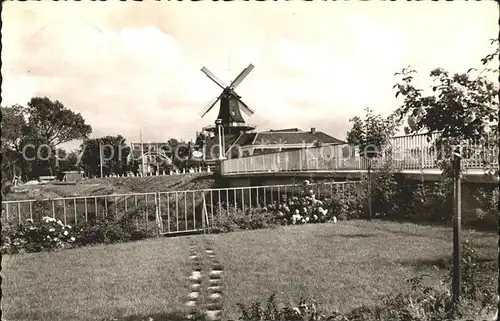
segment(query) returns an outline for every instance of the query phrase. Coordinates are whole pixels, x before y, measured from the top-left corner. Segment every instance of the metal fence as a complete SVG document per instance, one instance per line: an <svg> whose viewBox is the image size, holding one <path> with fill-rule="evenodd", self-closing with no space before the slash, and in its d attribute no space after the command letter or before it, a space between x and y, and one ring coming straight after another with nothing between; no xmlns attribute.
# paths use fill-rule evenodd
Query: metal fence
<svg viewBox="0 0 500 321"><path fill-rule="evenodd" d="M313 148L307 148L289 151L223 160L221 167L221 171L223 175L243 173L258 173L278 171L282 172L301 171L325 171L348 170L366 170L368 166L368 161L360 156L359 150L348 145L331 145ZM429 169L438 168L437 163L440 159L441 155L435 144L439 134L434 132L431 136L426 134L399 136L391 138L387 149L383 151L382 157L371 160L373 167L381 166L389 160L395 167L403 169ZM461 144L464 156L462 164L466 168L484 168L485 164L490 164L494 167L498 167L498 157L499 149L497 143L468 141Z"/></svg>
<svg viewBox="0 0 500 321"><path fill-rule="evenodd" d="M304 192L304 186L297 184L283 185L257 186L196 190L95 196L86 196L36 200L2 201L2 218L14 223L22 223L29 219L39 219L45 215L59 220L67 225L75 225L82 222L95 222L96 218L111 215L122 217L126 215L134 215L138 228L158 228L160 234L172 234L186 232L202 231L212 227L218 223L223 215L227 216L236 213L247 213L281 201L285 198L297 196ZM357 191L359 183L355 182L327 182L319 184L312 184L310 187L318 197L329 195L348 195Z"/></svg>
<svg viewBox="0 0 500 321"><path fill-rule="evenodd" d="M75 225L81 222L93 222L99 217L106 217L113 215L118 218L127 215L134 215L138 229L140 225L146 229L152 225L151 223L156 221L157 193L136 193L132 194L121 194L94 196L85 196L32 200L2 201L2 218L5 218L8 222L20 224L24 222L28 219L39 219L46 216L59 220L66 225Z"/></svg>

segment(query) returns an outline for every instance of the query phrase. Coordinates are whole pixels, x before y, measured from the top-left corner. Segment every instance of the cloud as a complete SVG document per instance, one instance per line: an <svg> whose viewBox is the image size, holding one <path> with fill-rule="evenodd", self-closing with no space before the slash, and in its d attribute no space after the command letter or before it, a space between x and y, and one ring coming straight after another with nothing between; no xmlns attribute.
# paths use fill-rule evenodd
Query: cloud
<svg viewBox="0 0 500 321"><path fill-rule="evenodd" d="M138 139L139 128L143 128L146 140L165 140L171 137L187 139L194 137L195 131L213 122L218 112L217 106L202 119L197 113L221 90L199 70L204 65L228 84L251 62L256 67L237 89L242 98L257 113L247 120L263 129L285 127L316 127L341 139L350 125L348 119L370 106L378 112L387 113L398 105L392 86L397 80L392 74L410 64L419 71L421 84L428 85L426 76L431 69L438 66L460 71L479 65L479 60L489 51L488 40L496 35L496 12L489 3L465 4L432 3L404 4L375 2L371 3L315 3L290 2L286 4L270 3L265 6L251 3L227 3L221 6L210 2L184 3L90 3L9 2L3 7L2 104L25 104L32 96L43 95L62 101L66 106L82 114L93 127L96 136L117 132L133 142Z"/></svg>

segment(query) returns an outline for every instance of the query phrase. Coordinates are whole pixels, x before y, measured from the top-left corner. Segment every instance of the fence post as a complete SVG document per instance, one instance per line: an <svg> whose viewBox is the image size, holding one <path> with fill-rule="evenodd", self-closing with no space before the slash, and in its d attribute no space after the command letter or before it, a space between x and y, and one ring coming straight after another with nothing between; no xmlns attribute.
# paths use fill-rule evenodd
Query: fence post
<svg viewBox="0 0 500 321"><path fill-rule="evenodd" d="M160 201L160 197L159 193L161 192L157 192L153 195L155 195L155 213L158 229L158 234L160 235L163 231L163 224L161 216L160 206L159 199Z"/></svg>

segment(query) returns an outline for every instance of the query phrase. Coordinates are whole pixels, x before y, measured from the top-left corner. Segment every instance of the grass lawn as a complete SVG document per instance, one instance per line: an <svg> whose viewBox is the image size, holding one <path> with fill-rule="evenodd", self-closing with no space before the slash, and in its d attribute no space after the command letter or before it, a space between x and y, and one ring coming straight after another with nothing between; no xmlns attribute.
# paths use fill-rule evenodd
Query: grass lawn
<svg viewBox="0 0 500 321"><path fill-rule="evenodd" d="M224 266L224 305L227 317L238 317L236 303L248 304L265 298L276 291L280 299L296 303L302 297L319 299L323 309L330 310L335 308L346 311L360 305L374 302L379 295L406 290L405 279L427 272L434 282L446 272L433 269L433 264L451 256L451 229L397 223L353 221L341 223L283 227L272 230L248 231L206 236L215 244L215 252ZM182 304L188 292L189 247L193 239L201 244L204 236L155 239L134 243L76 249L52 253L7 256L3 257L3 312L6 320L101 320L112 317L122 320L138 320L151 316L156 320L180 320L183 315ZM472 237L482 256L493 261L496 256L496 234L476 233Z"/></svg>

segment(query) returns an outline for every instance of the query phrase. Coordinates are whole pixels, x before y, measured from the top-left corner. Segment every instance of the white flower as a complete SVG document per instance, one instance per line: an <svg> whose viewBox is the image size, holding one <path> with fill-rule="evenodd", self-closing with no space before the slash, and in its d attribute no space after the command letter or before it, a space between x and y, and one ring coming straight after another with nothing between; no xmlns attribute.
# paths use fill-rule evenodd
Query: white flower
<svg viewBox="0 0 500 321"><path fill-rule="evenodd" d="M50 228L49 231L50 232L54 232L56 230L54 228Z"/></svg>
<svg viewBox="0 0 500 321"><path fill-rule="evenodd" d="M333 223L337 223L337 219L334 215L333 219Z"/></svg>
<svg viewBox="0 0 500 321"><path fill-rule="evenodd" d="M57 224L61 226L63 226L63 224L61 220L57 220Z"/></svg>
<svg viewBox="0 0 500 321"><path fill-rule="evenodd" d="M34 223L33 219L27 219L26 221L29 223Z"/></svg>
<svg viewBox="0 0 500 321"><path fill-rule="evenodd" d="M309 222L310 218L307 216L305 219L306 222Z"/></svg>
<svg viewBox="0 0 500 321"><path fill-rule="evenodd" d="M66 228L71 229L71 226L69 225L67 225Z"/></svg>
<svg viewBox="0 0 500 321"><path fill-rule="evenodd" d="M63 233L64 236L67 236L68 235L68 231L65 230Z"/></svg>
<svg viewBox="0 0 500 321"><path fill-rule="evenodd" d="M47 235L47 237L46 238L50 240L51 238L51 237Z"/></svg>
<svg viewBox="0 0 500 321"><path fill-rule="evenodd" d="M74 242L75 240L74 236L73 238L72 236L70 239L71 242Z"/></svg>
<svg viewBox="0 0 500 321"><path fill-rule="evenodd" d="M56 237L52 240L57 242L58 240L58 238Z"/></svg>

